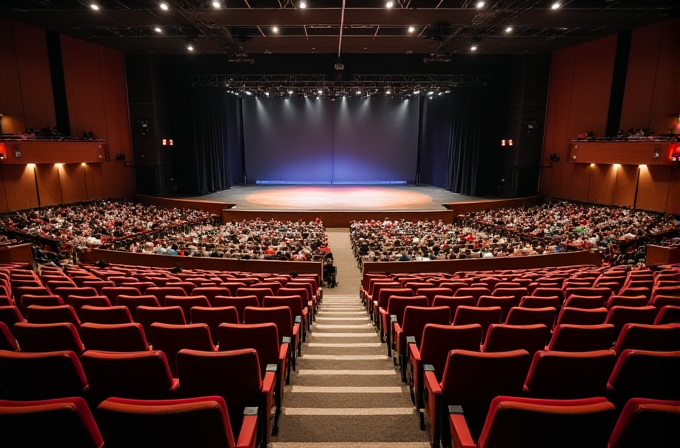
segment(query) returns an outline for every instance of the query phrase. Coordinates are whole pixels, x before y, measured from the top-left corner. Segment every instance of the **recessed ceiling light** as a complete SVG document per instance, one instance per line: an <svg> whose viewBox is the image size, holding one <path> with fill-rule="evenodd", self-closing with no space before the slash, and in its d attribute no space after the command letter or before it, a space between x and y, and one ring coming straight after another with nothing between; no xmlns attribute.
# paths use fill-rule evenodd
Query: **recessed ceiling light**
<svg viewBox="0 0 680 448"><path fill-rule="evenodd" d="M277 33L279 32L279 28L276 26L272 26L271 30L273 33Z"/></svg>
<svg viewBox="0 0 680 448"><path fill-rule="evenodd" d="M320 95L323 94L323 90L318 90L318 92L316 92Z"/></svg>
<svg viewBox="0 0 680 448"><path fill-rule="evenodd" d="M409 33L413 33L415 31L415 27L411 26L410 27L409 25L408 30Z"/></svg>
<svg viewBox="0 0 680 448"><path fill-rule="evenodd" d="M509 26L505 29L506 34L507 33L509 33L513 31L513 27Z"/></svg>
<svg viewBox="0 0 680 448"><path fill-rule="evenodd" d="M194 51L194 47L193 44L187 44L187 50L192 51Z"/></svg>
<svg viewBox="0 0 680 448"><path fill-rule="evenodd" d="M155 26L154 31L158 33L162 33L162 29L160 27L156 27Z"/></svg>
<svg viewBox="0 0 680 448"><path fill-rule="evenodd" d="M394 2L391 0L389 0L387 1L385 6L388 8L392 8L394 6Z"/></svg>
<svg viewBox="0 0 680 448"><path fill-rule="evenodd" d="M485 2L481 1L479 1L478 3L477 1L476 8L479 9L480 9L484 7L485 6Z"/></svg>
<svg viewBox="0 0 680 448"><path fill-rule="evenodd" d="M558 2L554 2L551 7L553 9L559 9L561 6L562 5Z"/></svg>
<svg viewBox="0 0 680 448"><path fill-rule="evenodd" d="M212 4L213 7L217 9L221 8L221 5L219 1L213 1Z"/></svg>
<svg viewBox="0 0 680 448"><path fill-rule="evenodd" d="M470 49L472 50L470 51L476 51L478 47L473 45Z"/></svg>
<svg viewBox="0 0 680 448"><path fill-rule="evenodd" d="M288 93L289 94L291 95L295 92L293 90L289 90Z"/></svg>
<svg viewBox="0 0 680 448"><path fill-rule="evenodd" d="M392 94L391 93L391 89L390 91L389 89L384 92L388 95Z"/></svg>
<svg viewBox="0 0 680 448"><path fill-rule="evenodd" d="M164 2L161 2L159 5L160 9L167 11L169 8L168 4Z"/></svg>
<svg viewBox="0 0 680 448"><path fill-rule="evenodd" d="M91 9L96 11L99 10L99 6L97 4L93 3L91 4L90 5Z"/></svg>
<svg viewBox="0 0 680 448"><path fill-rule="evenodd" d="M357 90L356 93L357 95L361 95L361 90Z"/></svg>
<svg viewBox="0 0 680 448"><path fill-rule="evenodd" d="M302 0L301 2L300 0L299 7L303 9L307 7L306 1Z"/></svg>

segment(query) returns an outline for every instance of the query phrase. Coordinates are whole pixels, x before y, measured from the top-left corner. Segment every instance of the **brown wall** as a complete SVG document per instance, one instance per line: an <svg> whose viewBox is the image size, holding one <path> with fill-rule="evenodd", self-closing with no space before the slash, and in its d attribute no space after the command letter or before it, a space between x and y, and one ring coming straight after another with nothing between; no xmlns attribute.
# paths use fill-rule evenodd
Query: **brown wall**
<svg viewBox="0 0 680 448"><path fill-rule="evenodd" d="M481 259L443 260L396 262L363 262L363 274L374 272L391 272L418 273L433 272L454 273L459 271L525 269L556 266L583 265L581 264L601 266L602 259L600 254L586 251L566 252L562 253L520 257L508 257Z"/></svg>
<svg viewBox="0 0 680 448"><path fill-rule="evenodd" d="M35 173L24 165L0 165L0 212L31 207L105 197L133 197L135 190L134 168L114 159L117 153L125 154L128 161L133 160L128 114L124 56L122 52L62 36L61 47L68 108L72 136L79 136L85 131L93 131L97 137L106 139L106 151L110 161L82 166L78 163L70 163L58 168L53 164L38 164ZM2 129L4 133L20 134L30 127L37 130L56 124L55 110L51 80L46 35L45 30L0 18L0 112L4 114L2 118Z"/></svg>
<svg viewBox="0 0 680 448"><path fill-rule="evenodd" d="M670 213L680 213L679 166L652 166L641 168L638 182L638 166L624 165L615 170L611 165L597 165L593 167L587 164L569 163L569 147L572 139L591 130L599 137L603 137L605 133L617 40L615 35L592 42L574 46L554 52L552 56L550 82L543 153L540 192L548 196L619 205ZM620 128L650 128L658 134L668 134L680 109L680 89L676 86L680 75L680 21L673 19L633 31L626 80ZM550 154L558 154L560 162L550 162Z"/></svg>
<svg viewBox="0 0 680 448"><path fill-rule="evenodd" d="M318 217L323 221L324 227L329 228L341 227L346 229L352 221L375 220L384 220L387 216L392 220L399 220L404 219L408 221L427 220L441 220L445 223L453 223L455 217L452 211L448 210L438 211L414 211L396 210L388 211L382 210L376 211L264 211L236 210L224 209L222 213L222 222L262 219L266 221L271 219L287 221L296 221L301 220L306 222L313 221Z"/></svg>

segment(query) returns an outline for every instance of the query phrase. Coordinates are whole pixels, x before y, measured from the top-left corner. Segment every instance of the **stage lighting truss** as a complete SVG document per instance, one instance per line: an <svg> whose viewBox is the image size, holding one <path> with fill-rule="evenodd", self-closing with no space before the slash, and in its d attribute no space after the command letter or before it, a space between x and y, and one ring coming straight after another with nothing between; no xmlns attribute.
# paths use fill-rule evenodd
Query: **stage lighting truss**
<svg viewBox="0 0 680 448"><path fill-rule="evenodd" d="M320 74L306 74L296 75L278 74L256 75L216 74L214 75L191 75L190 79L192 87L214 87L223 88L235 95L288 98L292 96L333 98L355 96L369 97L374 96L385 96L407 98L418 96L445 95L455 88L468 87L486 87L490 76L478 74L448 74L444 75L434 74L410 75L376 74L332 76Z"/></svg>

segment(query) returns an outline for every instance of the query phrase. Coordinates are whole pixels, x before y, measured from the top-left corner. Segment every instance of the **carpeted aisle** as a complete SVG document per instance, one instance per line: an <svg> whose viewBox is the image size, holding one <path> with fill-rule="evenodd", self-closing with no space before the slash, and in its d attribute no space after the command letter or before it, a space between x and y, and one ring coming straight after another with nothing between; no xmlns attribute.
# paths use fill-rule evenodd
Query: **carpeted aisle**
<svg viewBox="0 0 680 448"><path fill-rule="evenodd" d="M400 381L397 369L385 354L385 346L381 343L358 296L360 275L350 249L347 229L329 229L329 241L338 271L339 288L325 289L317 320L313 323L312 332L303 346L303 356L298 361L298 371L291 373L291 381L286 391L278 436L272 438L272 448L324 448L357 447L380 448L429 448L427 433L419 430L418 419L409 396L408 387Z"/></svg>

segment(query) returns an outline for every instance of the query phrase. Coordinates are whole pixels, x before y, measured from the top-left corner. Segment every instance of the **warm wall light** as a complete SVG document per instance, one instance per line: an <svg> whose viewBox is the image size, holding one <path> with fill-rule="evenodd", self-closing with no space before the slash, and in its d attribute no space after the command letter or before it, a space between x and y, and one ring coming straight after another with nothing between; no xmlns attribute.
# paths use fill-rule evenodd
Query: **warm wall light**
<svg viewBox="0 0 680 448"><path fill-rule="evenodd" d="M57 168L61 168L63 167L63 163L55 163L55 165Z"/></svg>
<svg viewBox="0 0 680 448"><path fill-rule="evenodd" d="M26 167L31 168L35 168L36 165L34 163L30 163L26 165L28 166Z"/></svg>
<svg viewBox="0 0 680 448"><path fill-rule="evenodd" d="M81 166L87 166L87 163L83 162L82 161Z"/></svg>
<svg viewBox="0 0 680 448"><path fill-rule="evenodd" d="M621 164L616 164L612 165L617 169L621 167Z"/></svg>
<svg viewBox="0 0 680 448"><path fill-rule="evenodd" d="M647 165L645 164L641 164L640 163L639 168L647 168Z"/></svg>
<svg viewBox="0 0 680 448"><path fill-rule="evenodd" d="M590 166L590 167L594 167L597 165L595 163L591 163Z"/></svg>

